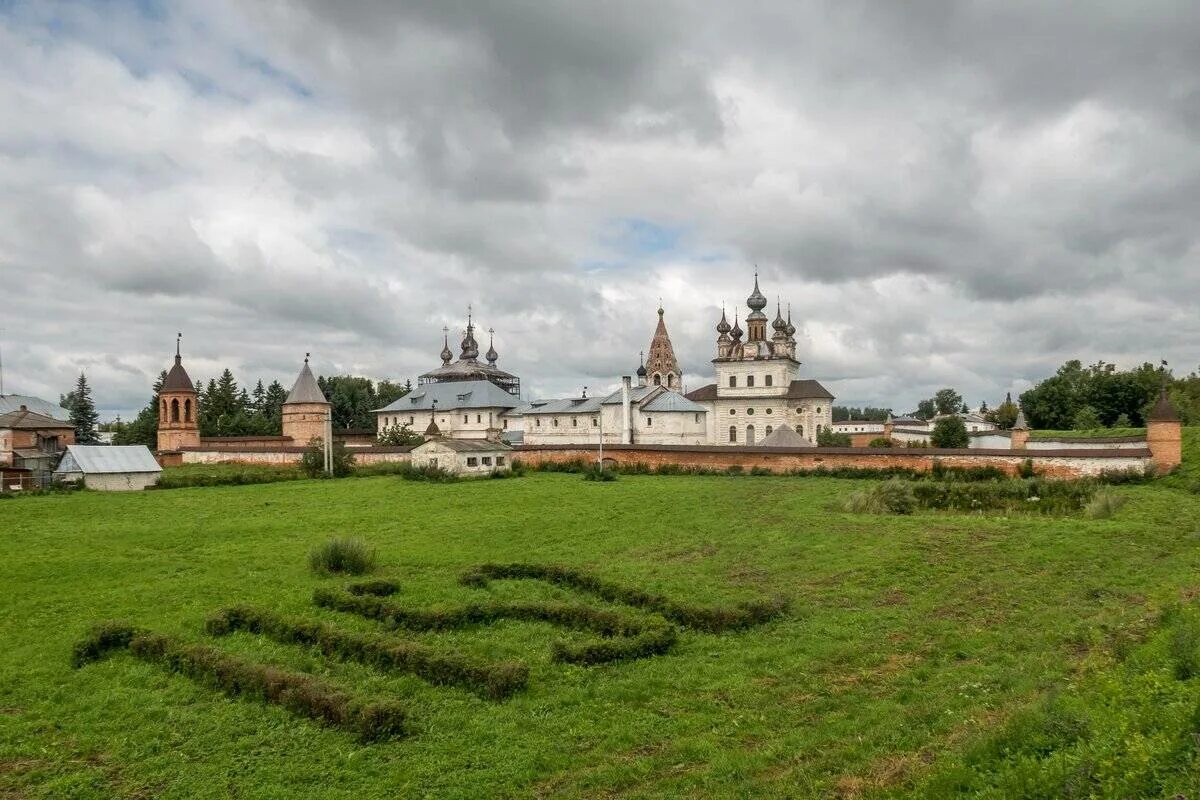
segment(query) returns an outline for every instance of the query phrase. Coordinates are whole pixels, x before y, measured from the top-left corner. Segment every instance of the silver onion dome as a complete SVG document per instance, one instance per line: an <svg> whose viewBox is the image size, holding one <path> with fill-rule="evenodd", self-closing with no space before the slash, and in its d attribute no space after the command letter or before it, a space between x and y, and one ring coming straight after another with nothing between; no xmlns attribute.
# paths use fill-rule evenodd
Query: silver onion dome
<svg viewBox="0 0 1200 800"><path fill-rule="evenodd" d="M747 306L756 312L761 312L767 305L767 298L760 292L757 273L755 273L755 279L753 291L747 299Z"/></svg>

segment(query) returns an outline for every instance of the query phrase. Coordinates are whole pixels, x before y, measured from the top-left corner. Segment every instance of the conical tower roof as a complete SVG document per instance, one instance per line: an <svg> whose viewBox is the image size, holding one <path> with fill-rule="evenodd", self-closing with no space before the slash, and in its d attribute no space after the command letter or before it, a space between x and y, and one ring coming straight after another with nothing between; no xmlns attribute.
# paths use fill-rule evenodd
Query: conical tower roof
<svg viewBox="0 0 1200 800"><path fill-rule="evenodd" d="M319 386L317 381L309 367L308 354L306 354L304 364L284 404L329 404Z"/></svg>
<svg viewBox="0 0 1200 800"><path fill-rule="evenodd" d="M1157 401L1152 409L1148 419L1152 421L1178 421L1180 418L1174 408L1171 404L1167 395L1165 378L1160 388L1160 393Z"/></svg>
<svg viewBox="0 0 1200 800"><path fill-rule="evenodd" d="M649 349L649 357L646 363L646 369L649 374L660 374L664 379L668 374L673 374L678 378L682 378L682 373L678 365L671 341L665 325L664 316L664 309L660 306L658 310L658 320Z"/></svg>
<svg viewBox="0 0 1200 800"><path fill-rule="evenodd" d="M1028 424L1025 416L1023 410L1019 409L1013 426L1013 430L1030 430L1030 426Z"/></svg>
<svg viewBox="0 0 1200 800"><path fill-rule="evenodd" d="M174 358L174 363L167 375L162 387L163 391L182 391L196 393L196 388L181 363L180 344L181 334L177 334L177 351Z"/></svg>

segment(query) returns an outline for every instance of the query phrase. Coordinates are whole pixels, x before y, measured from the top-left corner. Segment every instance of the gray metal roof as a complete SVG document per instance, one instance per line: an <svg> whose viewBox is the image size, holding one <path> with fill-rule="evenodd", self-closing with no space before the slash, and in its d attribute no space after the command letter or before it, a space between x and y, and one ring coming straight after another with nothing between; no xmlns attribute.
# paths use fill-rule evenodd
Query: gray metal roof
<svg viewBox="0 0 1200 800"><path fill-rule="evenodd" d="M601 407L601 398L594 397L590 398L570 398L533 401L528 406L523 408L523 414L573 414L598 413Z"/></svg>
<svg viewBox="0 0 1200 800"><path fill-rule="evenodd" d="M31 411L16 411L7 413L0 413L0 429L47 430L73 429L71 423Z"/></svg>
<svg viewBox="0 0 1200 800"><path fill-rule="evenodd" d="M638 404L648 397L651 393L668 391L660 386L634 386L631 390L631 403ZM618 389L600 401L603 405L620 404L622 401L621 389Z"/></svg>
<svg viewBox="0 0 1200 800"><path fill-rule="evenodd" d="M790 448L813 447L812 443L803 437L787 424L782 424L771 432L760 442L759 446L767 448Z"/></svg>
<svg viewBox="0 0 1200 800"><path fill-rule="evenodd" d="M321 390L318 383L310 369L307 358L284 404L296 404L329 403Z"/></svg>
<svg viewBox="0 0 1200 800"><path fill-rule="evenodd" d="M665 391L639 407L642 412L680 412L707 413L707 408L688 399L679 393L672 391Z"/></svg>
<svg viewBox="0 0 1200 800"><path fill-rule="evenodd" d="M521 400L490 381L483 380L425 384L420 386L382 409L376 409L374 413L410 413L431 410L434 400L439 411L484 408L497 408L510 409L523 405Z"/></svg>
<svg viewBox="0 0 1200 800"><path fill-rule="evenodd" d="M419 451L423 448L433 444L443 445L457 452L505 452L512 449L506 444L483 439L465 439L437 438L428 440L413 448L413 451Z"/></svg>
<svg viewBox="0 0 1200 800"><path fill-rule="evenodd" d="M55 472L67 473L80 472L87 474L136 473L161 473L161 467L145 445L124 446L105 446L67 445L67 451Z"/></svg>
<svg viewBox="0 0 1200 800"><path fill-rule="evenodd" d="M18 411L23 404L30 411L62 421L69 421L69 412L60 406L37 397L15 394L0 395L0 414Z"/></svg>

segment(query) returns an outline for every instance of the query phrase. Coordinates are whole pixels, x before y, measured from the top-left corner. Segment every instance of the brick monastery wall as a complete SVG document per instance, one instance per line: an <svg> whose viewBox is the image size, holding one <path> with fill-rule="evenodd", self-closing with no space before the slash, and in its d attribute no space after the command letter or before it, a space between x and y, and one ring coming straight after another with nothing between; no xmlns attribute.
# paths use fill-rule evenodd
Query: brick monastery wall
<svg viewBox="0 0 1200 800"><path fill-rule="evenodd" d="M796 469L809 470L819 468L902 468L920 471L931 470L935 461L949 467L995 466L1014 476L1022 462L1031 458L1038 474L1056 478L1070 478L1097 475L1103 472L1146 468L1150 463L1150 450L1030 451L957 449L953 450L915 449L865 450L861 448L764 449L752 447L692 447L613 445L604 447L605 463L658 465L675 464L723 470L731 466L740 466L746 470L759 467L783 473ZM596 446L561 446L522 446L515 448L515 456L527 464L597 459Z"/></svg>

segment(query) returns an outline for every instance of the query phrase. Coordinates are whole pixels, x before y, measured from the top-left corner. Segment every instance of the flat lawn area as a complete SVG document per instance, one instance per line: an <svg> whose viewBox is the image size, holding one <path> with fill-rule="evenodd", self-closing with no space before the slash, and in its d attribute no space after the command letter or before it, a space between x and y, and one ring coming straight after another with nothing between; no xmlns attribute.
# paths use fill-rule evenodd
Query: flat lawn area
<svg viewBox="0 0 1200 800"><path fill-rule="evenodd" d="M84 493L0 501L0 797L343 798L541 796L848 797L914 790L923 776L956 759L972 739L1053 691L1106 668L1110 641L1146 630L1163 606L1200 593L1200 495L1168 485L1117 487L1130 501L1110 520L981 517L964 515L868 516L836 511L837 500L866 482L810 478L625 476L613 483L584 482L578 475L532 474L521 479L430 485L384 477L110 494ZM402 587L393 602L416 606L486 599L557 599L606 606L594 598L533 581L497 581L484 588L459 585L458 576L478 563L522 561L572 565L686 602L716 604L781 596L791 603L786 616L748 630L711 634L680 628L678 644L665 655L595 667L553 663L550 643L587 637L542 623L511 620L445 632L400 635L492 659L521 660L530 666L529 688L501 702L240 633L213 639L201 627L211 611L244 602L365 632L382 630L372 621L312 606L312 590L347 583L308 572L309 549L335 535L360 536L379 550L377 577L394 577ZM258 661L306 671L355 694L391 696L407 703L412 731L404 738L369 745L272 705L234 698L124 653L72 670L71 649L93 622L113 617Z"/></svg>

